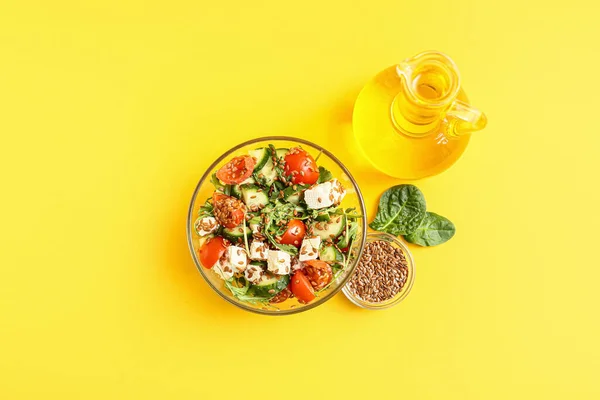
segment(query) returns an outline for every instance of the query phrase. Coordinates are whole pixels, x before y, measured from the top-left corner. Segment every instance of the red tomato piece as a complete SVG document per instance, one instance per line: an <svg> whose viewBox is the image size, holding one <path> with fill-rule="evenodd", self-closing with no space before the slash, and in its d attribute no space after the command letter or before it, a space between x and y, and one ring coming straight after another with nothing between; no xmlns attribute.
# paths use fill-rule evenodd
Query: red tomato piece
<svg viewBox="0 0 600 400"><path fill-rule="evenodd" d="M292 175L292 183L297 184L312 184L316 183L319 177L319 171L316 163L313 157L303 149L299 148L291 148L284 158L285 162L285 166L284 171L286 175Z"/></svg>
<svg viewBox="0 0 600 400"><path fill-rule="evenodd" d="M238 184L250 177L257 162L255 158L248 155L236 157L234 158L217 171L216 175L219 180L226 184Z"/></svg>
<svg viewBox="0 0 600 400"><path fill-rule="evenodd" d="M315 299L314 291L308 279L304 273L300 269L293 274L291 282L291 288L292 292L297 299L302 303L306 304Z"/></svg>
<svg viewBox="0 0 600 400"><path fill-rule="evenodd" d="M292 245L299 248L301 245L302 239L304 238L306 230L304 223L300 220L290 220L287 225L287 229L278 242L282 244Z"/></svg>
<svg viewBox="0 0 600 400"><path fill-rule="evenodd" d="M227 228L234 228L239 225L244 221L244 217L246 210L244 203L234 197L223 194L219 192L215 192L212 197L215 217L219 223L221 225Z"/></svg>
<svg viewBox="0 0 600 400"><path fill-rule="evenodd" d="M229 244L223 237L217 236L207 240L202 246L199 251L199 258L201 263L203 267L208 268L212 268L218 260L222 257L226 250Z"/></svg>
<svg viewBox="0 0 600 400"><path fill-rule="evenodd" d="M304 272L308 279L312 287L316 291L321 290L330 283L333 277L333 273L330 265L323 261L319 260L309 260L304 262L305 265Z"/></svg>

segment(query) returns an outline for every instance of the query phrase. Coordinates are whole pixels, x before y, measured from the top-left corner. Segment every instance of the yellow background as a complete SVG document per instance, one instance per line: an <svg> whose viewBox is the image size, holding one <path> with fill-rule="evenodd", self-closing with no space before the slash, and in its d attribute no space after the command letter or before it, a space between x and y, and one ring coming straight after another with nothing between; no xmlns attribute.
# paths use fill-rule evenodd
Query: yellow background
<svg viewBox="0 0 600 400"><path fill-rule="evenodd" d="M600 399L599 238L600 168L598 6L592 1L543 2L403 1L120 1L4 1L0 5L0 169L1 173L0 286L0 399L142 398L223 399L267 398L470 399ZM447 52L458 63L469 98L490 117L489 128L474 137L463 158L445 174L418 182L431 209L450 218L459 229L453 241L435 248L414 248L418 274L413 292L399 307L383 312L361 311L340 295L313 311L284 318L263 317L238 310L213 294L194 267L186 245L185 220L189 199L202 172L218 155L239 142L266 134L301 136L333 150L356 175L372 217L379 194L399 181L375 173L357 154L350 139L352 103L362 85L379 70L427 48Z"/></svg>

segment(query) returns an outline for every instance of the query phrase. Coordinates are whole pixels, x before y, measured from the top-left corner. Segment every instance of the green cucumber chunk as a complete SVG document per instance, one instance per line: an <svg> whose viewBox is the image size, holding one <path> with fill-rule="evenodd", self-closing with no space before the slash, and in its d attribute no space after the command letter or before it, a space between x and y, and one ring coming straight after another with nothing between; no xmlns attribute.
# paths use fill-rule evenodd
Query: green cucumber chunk
<svg viewBox="0 0 600 400"><path fill-rule="evenodd" d="M233 228L223 228L222 233L223 237L227 239L233 243L238 243L244 240L244 227L245 229L246 235L250 236L251 232L249 228L245 228L245 224L241 224Z"/></svg>
<svg viewBox="0 0 600 400"><path fill-rule="evenodd" d="M261 209L269 203L269 199L267 193L259 187L255 185L243 185L240 187L242 199L250 211L256 211Z"/></svg>
<svg viewBox="0 0 600 400"><path fill-rule="evenodd" d="M328 222L324 221L320 222L316 222L312 224L313 232L314 235L321 237L322 240L330 239L335 239L344 231L345 227L345 216L342 215L334 217Z"/></svg>
<svg viewBox="0 0 600 400"><path fill-rule="evenodd" d="M266 276L257 284L253 284L250 289L254 295L262 297L262 296L267 297L275 296L278 293L287 287L289 283L289 275L282 275L280 276Z"/></svg>
<svg viewBox="0 0 600 400"><path fill-rule="evenodd" d="M319 251L319 258L323 261L330 263L337 262L342 262L344 258L342 254L335 246L331 245L323 245Z"/></svg>
<svg viewBox="0 0 600 400"><path fill-rule="evenodd" d="M259 171L263 168L270 158L270 156L271 152L269 148L258 148L260 149L251 150L248 152L252 157L256 158L257 162L254 168L254 172Z"/></svg>
<svg viewBox="0 0 600 400"><path fill-rule="evenodd" d="M280 149L276 149L276 156L279 158L284 158L287 153L290 150L286 148L278 148Z"/></svg>
<svg viewBox="0 0 600 400"><path fill-rule="evenodd" d="M240 199L242 198L242 194L240 189L240 185L233 185L231 188L231 196L238 198L236 199Z"/></svg>

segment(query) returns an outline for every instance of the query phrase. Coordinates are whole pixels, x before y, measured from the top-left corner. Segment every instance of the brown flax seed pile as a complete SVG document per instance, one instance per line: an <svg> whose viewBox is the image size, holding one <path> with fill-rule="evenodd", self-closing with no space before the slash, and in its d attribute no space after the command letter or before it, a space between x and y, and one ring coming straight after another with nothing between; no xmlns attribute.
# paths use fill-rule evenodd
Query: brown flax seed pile
<svg viewBox="0 0 600 400"><path fill-rule="evenodd" d="M402 288L406 284L408 269L406 259L401 249L393 247L389 242L380 240L367 243L363 251L362 256L350 281L347 286L355 296L367 302L380 302L388 300L394 297Z"/></svg>

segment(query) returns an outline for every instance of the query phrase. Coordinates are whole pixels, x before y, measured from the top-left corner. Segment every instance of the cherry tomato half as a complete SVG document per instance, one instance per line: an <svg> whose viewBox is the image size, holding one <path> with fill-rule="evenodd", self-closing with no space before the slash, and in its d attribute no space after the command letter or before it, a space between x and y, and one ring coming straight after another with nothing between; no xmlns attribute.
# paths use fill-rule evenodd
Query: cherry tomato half
<svg viewBox="0 0 600 400"><path fill-rule="evenodd" d="M291 281L291 288L292 292L297 299L302 303L306 304L315 299L314 291L308 279L304 273L300 269L293 274Z"/></svg>
<svg viewBox="0 0 600 400"><path fill-rule="evenodd" d="M250 177L256 164L256 159L248 155L236 157L234 158L217 171L216 175L219 180L226 184L238 184Z"/></svg>
<svg viewBox="0 0 600 400"><path fill-rule="evenodd" d="M199 251L199 256L201 264L206 268L212 268L218 260L222 257L228 247L228 243L223 237L217 236L207 240L202 246Z"/></svg>
<svg viewBox="0 0 600 400"><path fill-rule="evenodd" d="M292 179L292 183L297 184L312 184L316 183L319 177L319 170L313 157L303 149L299 148L291 148L285 156L285 167L284 171L286 175L293 174Z"/></svg>
<svg viewBox="0 0 600 400"><path fill-rule="evenodd" d="M306 230L304 223L300 220L290 220L287 225L287 231L283 234L279 243L283 244L292 245L300 248L302 240L304 238Z"/></svg>
<svg viewBox="0 0 600 400"><path fill-rule="evenodd" d="M237 198L217 192L215 192L212 197L215 217L219 223L221 225L227 228L234 228L242 223L244 219L245 209L244 203Z"/></svg>
<svg viewBox="0 0 600 400"><path fill-rule="evenodd" d="M309 260L304 262L305 265L304 272L308 279L312 287L316 291L321 290L331 282L333 275L330 265L323 261L319 260Z"/></svg>

